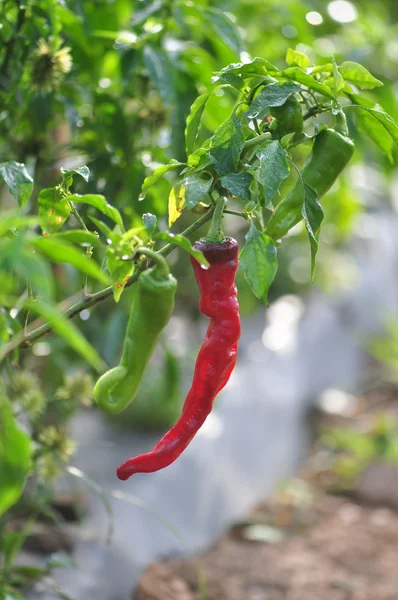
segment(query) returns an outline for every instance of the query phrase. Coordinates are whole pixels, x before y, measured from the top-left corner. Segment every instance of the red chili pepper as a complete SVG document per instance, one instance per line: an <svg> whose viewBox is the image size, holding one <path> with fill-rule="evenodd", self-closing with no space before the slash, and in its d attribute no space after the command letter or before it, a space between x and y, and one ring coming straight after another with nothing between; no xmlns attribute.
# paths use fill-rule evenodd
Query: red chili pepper
<svg viewBox="0 0 398 600"><path fill-rule="evenodd" d="M199 306L201 312L211 319L203 344L197 356L192 384L185 401L181 415L178 421L161 439L151 452L128 459L117 468L118 479L125 480L137 472L154 472L171 465L186 448L202 425L211 411L214 400L219 391L226 385L235 365L240 331L239 305L237 299L237 291L234 281L238 263L238 245L235 239L229 238L219 243L210 243L202 240L195 243L194 247L202 252L211 266L205 271L196 260L190 257L201 294Z"/></svg>

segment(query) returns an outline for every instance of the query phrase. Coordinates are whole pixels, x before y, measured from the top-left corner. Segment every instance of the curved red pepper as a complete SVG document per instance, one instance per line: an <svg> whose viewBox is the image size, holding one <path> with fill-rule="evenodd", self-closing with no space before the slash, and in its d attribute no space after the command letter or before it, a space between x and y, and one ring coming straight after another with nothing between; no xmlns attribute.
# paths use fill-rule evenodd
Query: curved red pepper
<svg viewBox="0 0 398 600"><path fill-rule="evenodd" d="M186 398L180 418L155 446L152 451L129 459L120 465L117 470L118 479L125 480L137 472L154 472L172 464L189 444L211 411L214 400L219 391L226 385L235 365L240 331L239 305L237 299L237 291L234 281L238 263L238 245L235 239L228 238L220 243L211 243L204 241L197 241L193 247L203 252L210 265L210 269L204 270L196 260L190 257L201 294L199 306L201 312L211 319L203 344L197 357L192 385Z"/></svg>

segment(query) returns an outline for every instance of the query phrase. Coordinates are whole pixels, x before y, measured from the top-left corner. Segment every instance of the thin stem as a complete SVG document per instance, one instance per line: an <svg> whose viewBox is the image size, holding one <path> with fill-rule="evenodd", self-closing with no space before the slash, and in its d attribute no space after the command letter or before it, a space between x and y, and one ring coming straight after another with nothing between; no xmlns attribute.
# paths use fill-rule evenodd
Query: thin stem
<svg viewBox="0 0 398 600"><path fill-rule="evenodd" d="M68 203L71 211L79 223L83 230L88 231L88 229L84 221L80 215L73 202L69 201ZM83 281L82 294L84 298L88 293L88 275L85 273ZM91 259L93 248L93 246L89 245L86 251L86 257Z"/></svg>
<svg viewBox="0 0 398 600"><path fill-rule="evenodd" d="M10 354L18 347L27 348L40 338L52 331L51 325L47 323L37 327L26 333L22 332L13 337L8 344L3 346L0 351L0 361L6 356ZM111 285L96 293L85 296L61 313L65 318L70 319L83 311L112 296L113 292ZM211 219L213 212L209 210L196 221L180 234L189 237ZM128 287L136 283L144 266L139 264L138 268L129 279L125 287ZM177 246L171 242L159 250L158 255L167 256Z"/></svg>
<svg viewBox="0 0 398 600"><path fill-rule="evenodd" d="M237 211L224 209L224 214L230 214L232 215L241 217L247 220L248 217L245 214L245 213Z"/></svg>
<svg viewBox="0 0 398 600"><path fill-rule="evenodd" d="M226 203L226 199L223 197L219 197L216 201L215 207L213 213L212 220L206 238L207 241L211 243L217 243L222 242L225 236L224 235L222 227L222 221L223 213Z"/></svg>
<svg viewBox="0 0 398 600"><path fill-rule="evenodd" d="M158 273L161 278L167 279L170 273L168 264L164 257L160 254L154 251L147 248L138 248L137 253L147 256L155 261L156 269Z"/></svg>

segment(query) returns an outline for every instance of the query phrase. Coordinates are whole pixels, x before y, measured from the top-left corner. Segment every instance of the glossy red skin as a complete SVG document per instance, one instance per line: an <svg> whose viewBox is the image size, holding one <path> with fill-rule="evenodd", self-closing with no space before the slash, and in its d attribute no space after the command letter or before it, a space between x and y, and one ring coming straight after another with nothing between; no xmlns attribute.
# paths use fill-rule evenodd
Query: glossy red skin
<svg viewBox="0 0 398 600"><path fill-rule="evenodd" d="M202 251L210 264L210 269L204 270L196 260L190 257L201 294L199 305L200 311L211 319L203 344L197 356L192 384L185 401L179 420L163 437L150 452L129 459L120 465L117 470L118 479L125 480L135 473L144 472L155 472L172 464L187 447L210 413L216 396L227 383L235 365L240 334L240 321L235 276L238 265L238 245L235 239L229 238L222 243L212 244L202 241L195 242L194 248Z"/></svg>

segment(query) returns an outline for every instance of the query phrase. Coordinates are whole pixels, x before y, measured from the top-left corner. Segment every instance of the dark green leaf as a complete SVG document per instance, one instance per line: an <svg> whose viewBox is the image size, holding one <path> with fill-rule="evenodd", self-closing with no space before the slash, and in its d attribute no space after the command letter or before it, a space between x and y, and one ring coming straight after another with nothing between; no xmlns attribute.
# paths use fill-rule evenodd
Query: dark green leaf
<svg viewBox="0 0 398 600"><path fill-rule="evenodd" d="M21 209L23 209L28 201L33 190L33 180L27 171L24 164L13 161L0 163L0 174L6 183L12 195L17 201Z"/></svg>
<svg viewBox="0 0 398 600"><path fill-rule="evenodd" d="M207 268L209 267L209 263L204 256L203 253L193 248L189 239L179 234L175 234L163 231L157 234L156 238L164 240L176 245L180 247L191 255L202 265Z"/></svg>
<svg viewBox="0 0 398 600"><path fill-rule="evenodd" d="M152 81L166 107L171 108L175 101L176 88L175 79L175 71L173 65L165 51L162 48L156 47L146 44L143 53L144 63L150 75Z"/></svg>
<svg viewBox="0 0 398 600"><path fill-rule="evenodd" d="M88 258L72 245L58 239L42 237L34 239L29 243L34 247L54 261L58 263L66 263L71 265L90 276L106 284L110 283L108 277L93 260Z"/></svg>
<svg viewBox="0 0 398 600"><path fill-rule="evenodd" d="M310 67L311 63L310 59L304 54L293 49L289 48L286 57L286 61L289 66L297 66L304 70Z"/></svg>
<svg viewBox="0 0 398 600"><path fill-rule="evenodd" d="M349 61L345 61L339 66L339 70L344 79L356 85L357 87L365 89L372 89L376 87L383 86L382 82L374 77L366 68L359 64L355 62Z"/></svg>
<svg viewBox="0 0 398 600"><path fill-rule="evenodd" d="M315 80L311 75L307 74L298 67L290 67L282 71L279 74L281 77L298 82L311 89L329 98L335 97L329 87Z"/></svg>
<svg viewBox="0 0 398 600"><path fill-rule="evenodd" d="M62 168L61 169L61 173L64 177L68 177L70 175L77 174L81 176L87 183L89 180L90 172L88 167L85 165L82 166L74 169L69 170Z"/></svg>
<svg viewBox="0 0 398 600"><path fill-rule="evenodd" d="M163 165L159 167L155 170L151 176L145 178L142 187L140 195L138 200L142 200L144 199L149 188L168 172L169 170L174 168L179 167L185 166L185 164L173 159L167 165Z"/></svg>
<svg viewBox="0 0 398 600"><path fill-rule="evenodd" d="M234 172L238 164L241 151L244 145L244 139L242 131L242 123L235 113L217 129L214 134L211 141L210 154L214 160L214 166L217 173L221 176Z"/></svg>
<svg viewBox="0 0 398 600"><path fill-rule="evenodd" d="M252 221L251 221L249 230L245 237L245 244L240 254L239 260L244 272L245 277L255 296L261 300L266 304L268 303L268 291L277 271L278 264L276 247L274 241L265 234L257 229Z"/></svg>
<svg viewBox="0 0 398 600"><path fill-rule="evenodd" d="M315 267L315 260L318 249L318 245L320 228L324 215L323 210L317 199L317 196L314 190L304 182L303 197L302 214L309 237L311 249L311 276L314 277Z"/></svg>
<svg viewBox="0 0 398 600"><path fill-rule="evenodd" d="M243 79L251 77L254 75L262 75L266 76L269 72L277 72L277 68L265 59L257 57L248 63L233 63L219 71L215 72L215 75L212 81L222 80L226 74L233 74L236 76L242 76Z"/></svg>
<svg viewBox="0 0 398 600"><path fill-rule="evenodd" d="M208 92L197 97L195 101L192 105L188 116L186 122L185 136L186 144L186 152L188 156L194 151L199 128L202 115L207 102L212 92Z"/></svg>
<svg viewBox="0 0 398 600"><path fill-rule="evenodd" d="M149 235L152 235L155 230L157 226L157 217L154 215L150 213L145 213L142 218L143 223L145 227L145 228Z"/></svg>
<svg viewBox="0 0 398 600"><path fill-rule="evenodd" d="M261 91L257 96L245 114L245 117L250 118L256 118L264 112L270 107L282 106L292 94L301 90L301 87L291 82L286 82L280 85L276 83L269 84L264 88Z"/></svg>
<svg viewBox="0 0 398 600"><path fill-rule="evenodd" d="M259 159L260 163L257 173L257 178L264 188L264 202L265 206L271 206L274 199L279 190L281 183L289 174L289 168L287 158L287 153L278 140L267 141L256 151L256 155Z"/></svg>
<svg viewBox="0 0 398 600"><path fill-rule="evenodd" d="M68 197L68 199L70 202L87 204L92 206L110 218L124 230L123 220L118 210L106 201L105 197L101 195L95 194L88 194L82 195L76 194Z"/></svg>
<svg viewBox="0 0 398 600"><path fill-rule="evenodd" d="M19 429L14 419L11 407L2 387L0 387L0 499L0 516L4 514L9 508L15 504L21 495L25 484L25 480L31 468L31 457L32 451L30 439L28 435Z"/></svg>
<svg viewBox="0 0 398 600"><path fill-rule="evenodd" d="M190 210L198 204L205 199L211 187L212 183L212 179L202 179L198 174L191 174L193 175L188 175L182 180L185 190L185 205L188 210Z"/></svg>
<svg viewBox="0 0 398 600"><path fill-rule="evenodd" d="M217 8L208 8L203 10L203 14L212 31L217 38L222 40L228 47L238 54L243 50L242 43L238 28L226 12Z"/></svg>
<svg viewBox="0 0 398 600"><path fill-rule="evenodd" d="M38 212L43 224L42 226L43 234L51 234L57 232L68 218L70 214L70 206L67 198L64 198L57 187L42 189L38 197Z"/></svg>
<svg viewBox="0 0 398 600"><path fill-rule="evenodd" d="M61 337L95 369L99 372L106 371L106 365L95 350L84 337L71 320L66 319L63 314L59 312L57 308L53 306L36 299L27 298L24 303L25 308L37 314L50 324L51 328Z"/></svg>
<svg viewBox="0 0 398 600"><path fill-rule="evenodd" d="M227 190L229 191L231 195L241 198L242 200L249 201L251 200L250 186L253 180L253 176L247 172L243 172L241 173L231 173L220 178L221 185Z"/></svg>

